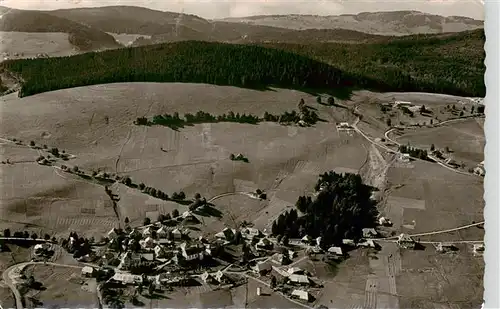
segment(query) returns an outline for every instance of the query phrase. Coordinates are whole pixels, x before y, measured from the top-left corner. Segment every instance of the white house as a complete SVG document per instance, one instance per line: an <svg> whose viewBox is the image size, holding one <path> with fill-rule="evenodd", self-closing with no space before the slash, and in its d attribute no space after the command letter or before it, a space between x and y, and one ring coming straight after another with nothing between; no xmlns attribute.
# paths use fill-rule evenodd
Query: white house
<svg viewBox="0 0 500 309"><path fill-rule="evenodd" d="M333 246L328 249L328 253L331 254L338 256L343 256L342 248L341 247L337 247Z"/></svg>
<svg viewBox="0 0 500 309"><path fill-rule="evenodd" d="M355 244L354 240L350 239L343 239L342 242L344 245L351 246L355 246Z"/></svg>
<svg viewBox="0 0 500 309"><path fill-rule="evenodd" d="M376 230L372 228L364 228L362 229L363 237L366 238L372 238L377 236L378 234Z"/></svg>
<svg viewBox="0 0 500 309"><path fill-rule="evenodd" d="M303 270L300 268L296 267L292 267L288 269L287 272L289 275L298 274L304 274L304 270Z"/></svg>
<svg viewBox="0 0 500 309"><path fill-rule="evenodd" d="M142 233L143 237L150 237L152 235L153 229L151 226L149 226L145 228Z"/></svg>
<svg viewBox="0 0 500 309"><path fill-rule="evenodd" d="M271 265L267 262L258 262L253 268L253 270L254 272L262 275L266 273L272 270Z"/></svg>
<svg viewBox="0 0 500 309"><path fill-rule="evenodd" d="M201 278L205 283L212 284L216 283L216 280L212 275L205 271L201 276Z"/></svg>
<svg viewBox="0 0 500 309"><path fill-rule="evenodd" d="M157 234L158 238L166 238L168 235L168 229L164 226L160 227L157 231Z"/></svg>
<svg viewBox="0 0 500 309"><path fill-rule="evenodd" d="M401 247L407 249L412 249L415 247L415 243L414 240L408 235L403 233L398 236L397 244Z"/></svg>
<svg viewBox="0 0 500 309"><path fill-rule="evenodd" d="M244 227L246 228L241 229L241 231L243 238L250 240L254 239L255 238L261 237L262 235L261 231L255 228L248 228Z"/></svg>
<svg viewBox="0 0 500 309"><path fill-rule="evenodd" d="M45 252L50 249L50 245L46 243L42 243L40 244L36 244L34 247L34 253L37 255L43 254Z"/></svg>
<svg viewBox="0 0 500 309"><path fill-rule="evenodd" d="M196 246L188 246L186 242L185 242L180 245L181 251L182 256L184 257L186 261L202 260L203 259L205 255L204 254L205 250L204 247Z"/></svg>
<svg viewBox="0 0 500 309"><path fill-rule="evenodd" d="M83 267L81 272L82 276L88 277L92 277L94 273L94 268L89 266L85 266Z"/></svg>
<svg viewBox="0 0 500 309"><path fill-rule="evenodd" d="M178 240L182 239L183 235L182 231L181 231L177 228L175 228L172 232L172 234L174 238L174 239Z"/></svg>
<svg viewBox="0 0 500 309"><path fill-rule="evenodd" d="M165 258L167 257L167 253L164 247L159 245L156 245L154 248L154 252L157 258Z"/></svg>
<svg viewBox="0 0 500 309"><path fill-rule="evenodd" d="M367 248L374 248L376 247L375 243L372 239L368 239L364 241L357 244L357 246Z"/></svg>
<svg viewBox="0 0 500 309"><path fill-rule="evenodd" d="M220 232L216 234L215 233L215 237L221 240L229 241L233 240L236 233L236 231L235 229L231 229L226 227Z"/></svg>
<svg viewBox="0 0 500 309"><path fill-rule="evenodd" d="M300 299L305 301L309 301L310 299L310 295L307 291L296 289L292 291L291 295L292 297Z"/></svg>
<svg viewBox="0 0 500 309"><path fill-rule="evenodd" d="M289 276L288 277L289 281L292 283L303 285L308 285L311 283L309 278L305 275L293 274Z"/></svg>
<svg viewBox="0 0 500 309"><path fill-rule="evenodd" d="M266 238L261 238L257 244L256 245L256 249L268 249L272 248L272 244L270 240Z"/></svg>
<svg viewBox="0 0 500 309"><path fill-rule="evenodd" d="M124 284L139 284L143 281L141 276L139 275L135 275L127 273L117 272L117 274L116 272L112 278L112 279L118 282L120 282Z"/></svg>
<svg viewBox="0 0 500 309"><path fill-rule="evenodd" d="M310 236L306 235L303 237L302 237L301 241L306 244L310 244L312 242L312 238Z"/></svg>
<svg viewBox="0 0 500 309"><path fill-rule="evenodd" d="M107 233L107 237L110 239L116 238L117 237L119 233L118 229L114 228L112 229Z"/></svg>
<svg viewBox="0 0 500 309"><path fill-rule="evenodd" d="M141 247L148 249L146 248L154 248L155 244L155 242L151 237L147 237L145 240L142 240L140 241Z"/></svg>

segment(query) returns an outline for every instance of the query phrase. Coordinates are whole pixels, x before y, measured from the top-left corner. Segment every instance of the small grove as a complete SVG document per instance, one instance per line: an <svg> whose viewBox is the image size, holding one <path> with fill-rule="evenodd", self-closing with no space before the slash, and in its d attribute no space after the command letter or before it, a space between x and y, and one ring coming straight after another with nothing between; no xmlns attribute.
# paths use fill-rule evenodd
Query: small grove
<svg viewBox="0 0 500 309"><path fill-rule="evenodd" d="M294 110L290 112L285 112L281 115L274 115L266 112L262 118L254 115L241 114L230 111L229 113L216 116L210 114L202 111L199 111L195 114L186 113L182 119L176 111L173 115L167 114L161 115L157 115L149 119L145 117L139 117L133 122L137 125L163 125L175 129L190 125L204 123L231 122L253 124L257 124L263 121L285 123L296 123L302 120L307 124L311 125L316 123L319 119L317 113L306 108L301 108L300 114Z"/></svg>
<svg viewBox="0 0 500 309"><path fill-rule="evenodd" d="M374 227L378 213L375 203L370 197L373 188L362 183L361 176L353 174L339 174L332 171L320 175L316 188L318 194L316 198L300 196L296 203L296 208L282 214L272 223L272 234L284 238L301 238L306 235L313 237L322 237L322 246L340 245L344 238L358 240L362 237L362 228Z"/></svg>

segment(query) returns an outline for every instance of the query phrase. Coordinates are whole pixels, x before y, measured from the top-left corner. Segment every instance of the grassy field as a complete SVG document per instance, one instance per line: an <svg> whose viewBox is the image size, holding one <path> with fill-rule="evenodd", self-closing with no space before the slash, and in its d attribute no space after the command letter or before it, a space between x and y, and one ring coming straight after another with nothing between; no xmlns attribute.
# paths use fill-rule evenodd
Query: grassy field
<svg viewBox="0 0 500 309"><path fill-rule="evenodd" d="M31 290L27 294L28 297L34 297L43 303L43 306L50 307L59 307L97 306L97 295L95 289L95 282L89 284L85 280L81 278L81 271L77 268L70 268L53 266L37 265L29 265L23 272L28 276L33 275L36 281L42 282L46 289L42 291Z"/></svg>
<svg viewBox="0 0 500 309"><path fill-rule="evenodd" d="M6 59L31 58L36 57L40 54L45 54L51 57L69 56L76 53L73 45L68 40L68 34L60 32L38 32L34 33L30 32L14 32L0 31L0 54L2 57L1 61Z"/></svg>
<svg viewBox="0 0 500 309"><path fill-rule="evenodd" d="M365 181L380 188L380 212L394 223L393 231L413 234L453 228L483 220L483 184L480 178L461 175L428 162L414 161L407 167L391 164L393 156L377 149L359 135L336 132L335 122L354 120L345 109L318 105L313 96L290 90L261 91L193 84L154 84L138 83L103 85L51 92L20 99L13 94L1 98L4 109L1 137L15 136L24 140L59 148L77 156L66 163L130 176L136 184L141 182L170 194L182 190L190 199L197 191L208 199L224 193L239 191L248 192L259 188L267 191L267 200L259 201L244 195L222 196L211 201L222 217L204 217L192 235L216 233L226 225L236 226L243 220L253 222L258 229L266 229L279 214L293 205L299 195L310 195L319 174L328 170L360 172ZM466 308L480 303L480 293L473 289L463 292L464 284L481 287L483 260L472 255L470 245L458 245L459 252L439 255L429 243L420 251L400 251L394 244L381 242L382 251L359 250L351 252L349 260L337 266L307 259L297 265L307 269L324 282L325 288L315 303L335 307L364 306L382 308L406 307L425 308L441 305L445 308ZM177 209L182 213L188 206L156 199L120 184L111 185L112 192L119 195L117 219L103 188L66 174L64 178L52 168L31 162L38 155L37 151L2 142L2 160L9 158L14 164L2 166L3 193L2 200L2 218L8 217L10 221L1 221L1 228L22 228L30 223L36 232L67 233L68 229L89 234L103 233L128 216L132 225L140 225L145 216L155 216ZM133 126L136 117L177 112L181 114L201 110L215 114L228 110L259 115L266 111L277 114L295 109L301 97L325 120L310 128L288 127L266 122L256 125L230 123L200 124L175 130L158 126ZM435 134L445 141L458 134L469 137L457 139L451 147L457 152L466 153L473 137L481 139L481 122L466 121L435 129L422 129L408 135L411 143L430 143ZM374 137L382 137L387 128L379 118L375 102L392 99L393 95L359 91L350 100L339 103L371 112L358 126ZM290 307L287 301L275 295L262 297L245 296L243 287L221 297L230 300L227 306L256 308L265 306ZM175 291L167 298L153 301L151 306L207 306L214 295L208 294L200 300L192 296L209 290ZM485 231L475 227L457 232L418 237L423 241L481 240ZM461 98L415 94L400 95L395 99L428 105L432 109L439 109ZM241 153L249 159L249 163L230 161L230 153ZM248 285L248 293L255 293L255 282ZM461 273L451 272L458 266Z"/></svg>

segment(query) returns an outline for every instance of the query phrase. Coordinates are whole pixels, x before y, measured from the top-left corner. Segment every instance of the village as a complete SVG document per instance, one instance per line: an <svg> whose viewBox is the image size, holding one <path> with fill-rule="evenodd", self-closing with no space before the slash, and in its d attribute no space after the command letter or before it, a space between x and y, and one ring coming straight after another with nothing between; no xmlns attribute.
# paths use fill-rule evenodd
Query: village
<svg viewBox="0 0 500 309"><path fill-rule="evenodd" d="M137 296L146 293L152 296L159 292L163 293L179 287L188 287L204 286L210 290L229 289L245 283L250 279L263 283L277 293L300 304L312 303L321 292L323 285L320 279L313 276L306 270L294 265L309 257L313 256L322 260L338 263L348 258L350 250L380 250L380 242L395 242L401 250L418 250L421 245L418 239L407 234L401 234L397 236L387 236L392 224L389 218L380 217L378 221L379 228L363 228L363 237L357 241L343 238L341 246L324 247L321 237L313 238L306 235L301 239L287 239L266 233L250 226L242 226L238 229L227 227L209 238L201 236L194 238L189 237L189 227L201 223L193 211L187 211L176 217L142 226L132 227L128 223L124 229L112 228L100 243L91 243L86 239L79 238L75 233L70 233L69 238L56 242L49 240L35 245L33 249L35 258L31 261L48 261L55 246L61 246L73 255L76 260L83 265L80 276L85 280L97 280L100 295L109 295L103 298L104 302L112 307L120 307L112 295L123 295L109 292L114 289L127 289L132 297L130 301L137 304ZM438 253L452 252L458 250L454 243L432 242ZM473 243L473 256L481 256L484 251L484 243ZM260 297L267 297L259 286L255 294Z"/></svg>

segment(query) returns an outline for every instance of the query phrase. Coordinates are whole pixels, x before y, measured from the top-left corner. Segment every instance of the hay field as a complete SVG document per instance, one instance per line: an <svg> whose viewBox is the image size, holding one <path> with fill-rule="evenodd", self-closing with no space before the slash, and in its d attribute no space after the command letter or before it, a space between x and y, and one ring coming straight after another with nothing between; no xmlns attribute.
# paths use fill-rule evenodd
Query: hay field
<svg viewBox="0 0 500 309"><path fill-rule="evenodd" d="M298 196L310 191L319 174L327 170L356 171L366 162L365 141L359 137L338 134L333 123L321 122L311 128L287 127L272 123L263 123L256 125L230 123L202 124L182 128L178 131L159 126L143 127L132 125L136 117L177 112L181 115L201 110L215 114L230 111L262 115L266 112L277 114L296 109L301 98L318 110L320 117L332 122L348 120L348 110L315 104L315 97L298 91L278 89L262 91L198 84L125 83L92 86L55 91L20 99L14 94L1 97L2 113L1 137L16 137L26 141L34 140L38 144L45 144L76 155L67 165L88 169L96 169L130 176L136 184L141 182L168 193L183 190L190 199L197 191L208 199L218 194L242 190L262 189L293 204ZM24 183L30 183L33 172L43 185L36 187L48 191L57 189L77 192L78 197L65 194L54 197L65 198L64 202L40 200L19 212L19 222L26 222L28 208L38 216L33 222L56 229L64 227L82 231L107 230L118 222L101 187L85 183L71 175L58 175L52 168L29 163L3 169L10 186L22 188ZM111 188L120 198L118 205L120 218L127 216L134 222L141 222L146 214L171 212L175 207L181 212L188 209L184 206L154 199L121 185L116 185ZM268 218L266 212L281 212L283 207L264 204L261 211L248 219ZM90 194L85 203L95 205L92 219L81 215L81 208L93 208L82 204L86 194ZM230 153L243 153L251 163L229 161ZM20 159L36 158L37 152L25 148L26 153L11 155ZM53 209L59 213L48 223L39 212L50 213ZM234 215L248 217L243 206ZM16 198L30 196L25 192L18 192ZM11 206L5 206L10 219Z"/></svg>
<svg viewBox="0 0 500 309"><path fill-rule="evenodd" d="M50 57L70 56L76 53L74 47L69 42L67 33L51 32L42 33L42 32L33 33L29 32L12 32L0 31L0 49L1 61L5 60L5 56L9 59L28 58L37 57L38 54L46 54Z"/></svg>
<svg viewBox="0 0 500 309"><path fill-rule="evenodd" d="M40 291L30 291L27 295L36 298L43 303L43 307L51 308L56 307L61 308L68 307L72 308L85 307L92 307L98 305L97 294L94 288L85 286L84 282L81 278L80 268L74 268L39 265L28 265L24 272L28 276L33 275L36 280L43 283L46 290Z"/></svg>
<svg viewBox="0 0 500 309"><path fill-rule="evenodd" d="M404 144L409 143L417 147L425 148L429 148L432 143L438 149L443 149L448 146L453 152L451 155L458 161L462 161L470 167L472 167L484 160L485 133L480 123L474 119L468 119L457 122L453 122L436 128L421 128L417 130L410 130L401 136L397 137L397 141Z"/></svg>

